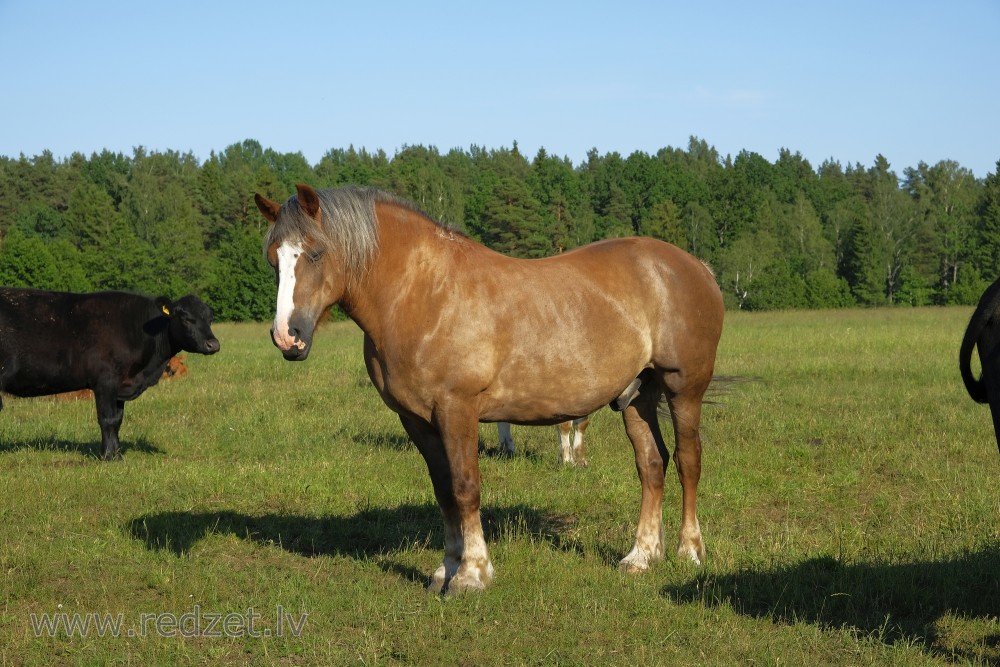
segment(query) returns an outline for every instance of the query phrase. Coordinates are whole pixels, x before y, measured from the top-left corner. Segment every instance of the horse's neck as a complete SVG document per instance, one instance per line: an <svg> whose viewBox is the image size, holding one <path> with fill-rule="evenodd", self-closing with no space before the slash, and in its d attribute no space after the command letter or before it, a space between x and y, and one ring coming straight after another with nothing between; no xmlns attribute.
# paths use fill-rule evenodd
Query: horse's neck
<svg viewBox="0 0 1000 667"><path fill-rule="evenodd" d="M407 210L389 207L379 211L379 249L363 277L349 285L341 304L349 316L378 344L394 321L406 315L400 309L420 308L420 303L437 281L445 280L454 259L455 243L467 244L468 240L437 225L418 214Z"/></svg>

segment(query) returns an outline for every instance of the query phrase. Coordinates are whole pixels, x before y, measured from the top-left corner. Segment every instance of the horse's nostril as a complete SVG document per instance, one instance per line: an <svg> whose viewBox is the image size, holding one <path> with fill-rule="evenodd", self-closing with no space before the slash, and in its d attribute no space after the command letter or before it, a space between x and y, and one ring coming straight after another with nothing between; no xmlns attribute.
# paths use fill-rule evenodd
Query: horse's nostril
<svg viewBox="0 0 1000 667"><path fill-rule="evenodd" d="M294 339L299 339L299 330L296 328L291 328L291 326L288 330L288 336Z"/></svg>

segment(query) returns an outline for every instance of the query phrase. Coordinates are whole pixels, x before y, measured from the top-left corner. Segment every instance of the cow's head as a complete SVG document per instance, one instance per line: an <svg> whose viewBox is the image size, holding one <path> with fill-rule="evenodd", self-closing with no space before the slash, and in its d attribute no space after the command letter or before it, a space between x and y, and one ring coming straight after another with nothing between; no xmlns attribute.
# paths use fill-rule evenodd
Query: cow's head
<svg viewBox="0 0 1000 667"><path fill-rule="evenodd" d="M203 354L214 354L220 350L220 342L215 336L211 329L214 314L211 308L196 296L188 295L164 307L164 311L169 317L168 331L171 341L185 351Z"/></svg>

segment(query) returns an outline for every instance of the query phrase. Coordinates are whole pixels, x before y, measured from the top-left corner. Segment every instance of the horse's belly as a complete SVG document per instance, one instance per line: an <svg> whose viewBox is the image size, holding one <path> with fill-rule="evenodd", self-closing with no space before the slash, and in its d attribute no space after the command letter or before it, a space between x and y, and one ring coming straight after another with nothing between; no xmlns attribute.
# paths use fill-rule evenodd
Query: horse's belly
<svg viewBox="0 0 1000 667"><path fill-rule="evenodd" d="M522 425L544 426L558 424L580 418L591 414L604 405L604 403L598 403L581 410L579 409L568 411L563 410L568 406L562 405L526 404L509 404L491 409L480 415L480 422L500 422L500 421Z"/></svg>
<svg viewBox="0 0 1000 667"><path fill-rule="evenodd" d="M526 371L522 373L502 373L481 399L481 421L504 421L521 424L552 424L588 415L617 398L639 374L645 366L638 363L629 363L613 371L580 368L566 369L554 374Z"/></svg>

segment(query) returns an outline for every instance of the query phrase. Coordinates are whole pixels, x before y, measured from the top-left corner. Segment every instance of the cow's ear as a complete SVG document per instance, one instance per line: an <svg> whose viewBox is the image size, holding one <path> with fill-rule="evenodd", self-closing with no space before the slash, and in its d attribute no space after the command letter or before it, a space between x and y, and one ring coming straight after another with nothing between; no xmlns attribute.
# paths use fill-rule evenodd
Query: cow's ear
<svg viewBox="0 0 1000 667"><path fill-rule="evenodd" d="M157 307L161 312L164 316L170 317L173 313L173 309L171 301L167 298L162 296L156 298L155 301Z"/></svg>
<svg viewBox="0 0 1000 667"><path fill-rule="evenodd" d="M298 202L303 211L312 219L318 223L321 223L321 213L319 197L315 190L310 186L303 184L298 184L296 187L298 195Z"/></svg>
<svg viewBox="0 0 1000 667"><path fill-rule="evenodd" d="M263 215L272 225L276 220L280 211L281 206L277 203L269 200L260 194L256 192L254 198L259 209Z"/></svg>

